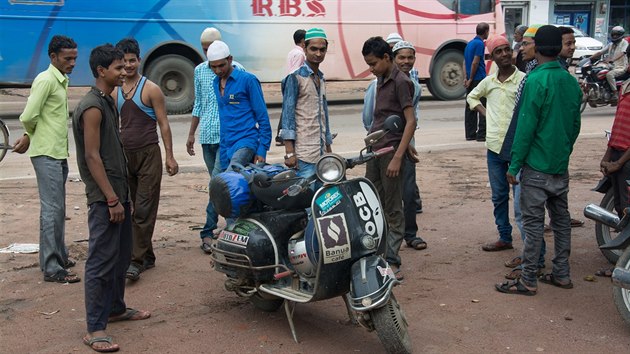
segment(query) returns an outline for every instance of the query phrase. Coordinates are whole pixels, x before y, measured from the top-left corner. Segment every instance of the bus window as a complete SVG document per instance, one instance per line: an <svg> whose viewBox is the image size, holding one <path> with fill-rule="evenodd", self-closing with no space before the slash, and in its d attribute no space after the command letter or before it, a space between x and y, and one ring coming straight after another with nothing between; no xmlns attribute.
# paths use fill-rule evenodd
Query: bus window
<svg viewBox="0 0 630 354"><path fill-rule="evenodd" d="M465 15L473 15L489 13L493 11L494 0L467 0L463 1L459 1L459 13Z"/></svg>
<svg viewBox="0 0 630 354"><path fill-rule="evenodd" d="M442 5L452 11L456 12L456 7L457 1L453 0L438 0Z"/></svg>

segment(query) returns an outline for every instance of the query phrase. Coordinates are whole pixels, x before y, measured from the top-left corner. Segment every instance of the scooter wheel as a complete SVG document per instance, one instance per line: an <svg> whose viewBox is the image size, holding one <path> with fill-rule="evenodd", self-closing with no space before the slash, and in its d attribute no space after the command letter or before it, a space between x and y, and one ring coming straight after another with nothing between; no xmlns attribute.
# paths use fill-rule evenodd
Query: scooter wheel
<svg viewBox="0 0 630 354"><path fill-rule="evenodd" d="M626 324L630 326L630 290L614 286L613 285L613 297L614 303L619 313ZM626 248L626 249L620 257L615 266L626 270L630 270L630 248Z"/></svg>
<svg viewBox="0 0 630 354"><path fill-rule="evenodd" d="M278 310L284 303L284 299L276 298L266 298L262 296L258 293L255 293L249 298L251 302L256 308L265 312L274 312Z"/></svg>

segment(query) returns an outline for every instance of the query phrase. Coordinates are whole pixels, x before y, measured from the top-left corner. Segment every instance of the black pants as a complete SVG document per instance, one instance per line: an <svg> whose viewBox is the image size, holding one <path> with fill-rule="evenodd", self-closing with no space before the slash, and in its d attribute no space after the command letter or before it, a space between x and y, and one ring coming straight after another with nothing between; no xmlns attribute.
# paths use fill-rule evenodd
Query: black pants
<svg viewBox="0 0 630 354"><path fill-rule="evenodd" d="M486 133L486 117L471 109L466 101L465 116L465 136L467 140L481 139L485 139ZM480 80L475 80L471 82L471 85L467 89L467 96L480 82ZM486 99L482 97L481 101L483 106L486 107Z"/></svg>
<svg viewBox="0 0 630 354"><path fill-rule="evenodd" d="M403 184L402 188L403 194L403 212L405 220L404 240L408 242L415 237L418 231L418 226L416 220L416 210L422 208L422 202L419 193L419 189L416 182L416 173L415 164L410 160L408 156L405 156L403 164Z"/></svg>

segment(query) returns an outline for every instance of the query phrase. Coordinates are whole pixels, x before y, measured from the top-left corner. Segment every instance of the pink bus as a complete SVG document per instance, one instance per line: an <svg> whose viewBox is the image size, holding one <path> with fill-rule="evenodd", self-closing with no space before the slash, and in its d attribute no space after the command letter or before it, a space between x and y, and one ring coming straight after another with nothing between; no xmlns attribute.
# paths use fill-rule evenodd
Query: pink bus
<svg viewBox="0 0 630 354"><path fill-rule="evenodd" d="M214 26L221 31L224 41L229 44L234 57L263 82L279 82L284 76L286 55L293 46L292 35L295 30L321 26L329 37L329 50L322 69L328 80L345 80L366 79L370 76L361 54L362 43L369 37L379 35L385 37L392 32L397 32L417 47L417 66L421 80L426 83L433 95L440 99L455 99L464 96L462 63L465 44L474 37L477 23L488 22L492 33L504 34L502 11L499 0L200 0L148 0L138 1L110 0L106 3L91 1L38 0L7 0L0 3L0 86L29 85L37 74L48 66L49 61L46 55L47 43L54 34L64 34L74 38L79 48L79 60L71 77L70 85L88 85L93 81L87 59L92 48L106 42L114 43L125 37L134 37L139 41L143 57L142 72L160 86L165 94L168 113L182 113L190 110L193 102L193 68L206 59L200 49L199 36L205 27Z"/></svg>

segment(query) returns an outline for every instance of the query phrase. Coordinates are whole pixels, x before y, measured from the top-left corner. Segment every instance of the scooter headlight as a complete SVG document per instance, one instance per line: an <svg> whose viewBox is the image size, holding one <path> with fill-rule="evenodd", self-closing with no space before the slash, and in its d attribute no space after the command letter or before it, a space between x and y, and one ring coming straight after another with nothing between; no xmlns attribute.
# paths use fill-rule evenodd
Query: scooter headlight
<svg viewBox="0 0 630 354"><path fill-rule="evenodd" d="M339 181L343 179L345 175L346 166L345 161L342 157L334 154L328 154L323 156L317 161L316 166L316 172L319 179L325 183L334 183Z"/></svg>

